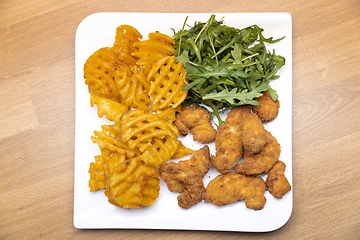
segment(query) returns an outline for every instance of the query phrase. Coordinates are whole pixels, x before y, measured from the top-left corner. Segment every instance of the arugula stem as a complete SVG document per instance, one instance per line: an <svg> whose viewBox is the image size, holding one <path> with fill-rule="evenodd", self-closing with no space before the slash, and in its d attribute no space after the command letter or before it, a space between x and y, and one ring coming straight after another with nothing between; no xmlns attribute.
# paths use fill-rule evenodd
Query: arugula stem
<svg viewBox="0 0 360 240"><path fill-rule="evenodd" d="M211 113L213 116L214 114L217 119L219 123L219 125L222 125L224 122L221 117L217 107L210 101L206 102L209 107L212 107L210 108L214 111Z"/></svg>
<svg viewBox="0 0 360 240"><path fill-rule="evenodd" d="M215 19L215 15L213 13L210 18L206 23L202 29L200 31L197 36L195 40L196 43L198 39L201 35L202 37L202 32L205 31L206 27L207 29L209 25L212 24L213 20Z"/></svg>
<svg viewBox="0 0 360 240"><path fill-rule="evenodd" d="M202 60L201 55L199 49L196 44L194 40L192 39L194 38L190 38L186 40L188 41L186 42L190 43L191 46L197 57L199 64L201 64Z"/></svg>
<svg viewBox="0 0 360 240"><path fill-rule="evenodd" d="M254 53L256 54L253 54L242 59L242 61L244 61L248 59L252 58L260 54L258 53Z"/></svg>
<svg viewBox="0 0 360 240"><path fill-rule="evenodd" d="M179 41L178 47L178 51L179 55L181 53L181 49L182 39L186 23L188 19L188 15L185 19L185 20L182 27Z"/></svg>

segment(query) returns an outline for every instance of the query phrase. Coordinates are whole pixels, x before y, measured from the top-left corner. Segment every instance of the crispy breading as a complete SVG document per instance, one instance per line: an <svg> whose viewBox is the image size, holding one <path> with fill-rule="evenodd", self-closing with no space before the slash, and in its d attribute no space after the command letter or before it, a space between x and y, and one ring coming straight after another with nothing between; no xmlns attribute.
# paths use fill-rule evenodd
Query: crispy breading
<svg viewBox="0 0 360 240"><path fill-rule="evenodd" d="M181 193L178 197L178 203L181 208L187 209L199 202L201 202L205 188L203 178L210 169L210 148L206 145L194 153L189 160L184 160L177 162L169 162L159 167L160 174L164 180L167 185L168 189L172 192L176 192Z"/></svg>
<svg viewBox="0 0 360 240"><path fill-rule="evenodd" d="M266 131L269 141L266 145L262 151L254 155L244 155L244 160L235 167L235 172L246 175L256 175L264 173L268 173L275 163L277 162L280 155L281 148L280 145L274 136L268 131Z"/></svg>
<svg viewBox="0 0 360 240"><path fill-rule="evenodd" d="M255 106L253 106L253 111L258 115L262 122L269 122L273 120L277 117L279 111L280 105L280 104L279 100L274 101L271 97L268 91L264 91L262 96L256 99L259 103L259 105Z"/></svg>
<svg viewBox="0 0 360 240"><path fill-rule="evenodd" d="M275 198L280 199L288 192L291 190L291 186L288 180L284 174L284 173L286 166L284 162L279 160L272 168L269 172L267 178L266 177L266 182L268 189L268 190Z"/></svg>
<svg viewBox="0 0 360 240"><path fill-rule="evenodd" d="M227 204L233 203L238 201L245 200L246 207L256 210L261 210L265 206L266 200L264 194L266 189L266 185L263 179L259 177L251 176L246 176L232 172L224 175L219 175L212 180L211 180L206 189L206 193L204 195L204 202L210 202L217 206L221 206Z"/></svg>
<svg viewBox="0 0 360 240"><path fill-rule="evenodd" d="M209 113L202 107L190 106L186 106L188 107L183 108L181 112L177 114L175 124L183 136L187 135L189 131L193 136L193 140L205 144L214 141L216 133L216 131L212 125Z"/></svg>
<svg viewBox="0 0 360 240"><path fill-rule="evenodd" d="M253 113L251 114L246 115L242 123L241 130L241 135L243 144L244 154L248 155L252 155L258 153L263 150L268 141L267 135L264 126L259 118L256 114Z"/></svg>
<svg viewBox="0 0 360 240"><path fill-rule="evenodd" d="M219 126L215 138L215 146L216 154L211 157L211 162L215 169L219 172L224 174L230 171L237 164L241 157L243 153L242 141L241 134L241 126L242 122L246 115L250 114L250 110L251 110L249 106L239 106L231 109L226 118L224 124Z"/></svg>

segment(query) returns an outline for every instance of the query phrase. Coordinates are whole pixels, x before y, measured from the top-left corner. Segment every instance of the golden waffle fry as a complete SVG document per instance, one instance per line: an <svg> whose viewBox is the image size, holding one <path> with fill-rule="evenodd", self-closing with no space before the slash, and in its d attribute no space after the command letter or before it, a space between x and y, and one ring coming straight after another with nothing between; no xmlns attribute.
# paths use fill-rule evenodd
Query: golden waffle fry
<svg viewBox="0 0 360 240"><path fill-rule="evenodd" d="M138 66L135 65L128 68L122 70L116 71L115 76L115 82L123 103L128 106L146 111L149 111L149 107L150 99L147 93L149 88L149 84L146 77L141 69L139 71Z"/></svg>
<svg viewBox="0 0 360 240"><path fill-rule="evenodd" d="M110 157L106 164L107 185L105 194L108 198L108 201L112 204L124 208L140 208L144 206L151 206L159 196L160 186L160 177L156 167L148 166L141 160L135 157L135 158L126 159L125 155L117 153Z"/></svg>
<svg viewBox="0 0 360 240"><path fill-rule="evenodd" d="M174 108L169 107L164 109L159 110L156 112L157 116L158 116L166 121L168 121L172 123L174 123L176 119L176 113L181 111L181 106L179 105L178 107Z"/></svg>
<svg viewBox="0 0 360 240"><path fill-rule="evenodd" d="M90 192L94 192L98 190L103 189L106 187L105 175L104 164L103 156L101 155L97 155L99 156L95 156L95 161L90 163L89 169L88 171L90 175L89 185L90 191Z"/></svg>
<svg viewBox="0 0 360 240"><path fill-rule="evenodd" d="M157 32L148 34L149 39L141 41L134 43L134 47L136 47L138 51L135 51L131 54L135 57L138 58L137 65L141 66L144 70L146 75L148 74L153 65L159 60L164 57L172 55L175 51L174 46L175 42L172 38L165 34Z"/></svg>
<svg viewBox="0 0 360 240"><path fill-rule="evenodd" d="M172 48L168 47L169 45L171 46L175 44L175 40L171 37L165 34L158 32L153 32L148 34L149 39L150 39L167 44L165 45L161 45L160 49L161 48L164 51L171 52L169 53L173 54L173 52Z"/></svg>
<svg viewBox="0 0 360 240"><path fill-rule="evenodd" d="M167 107L171 107L175 108L179 106L185 99L187 95L188 91L184 91L182 90L186 83L186 71L181 62L175 63L175 56L170 56L164 58L160 60L154 65L149 74L147 79L150 83L150 89L149 93L152 103L151 110L156 111L159 109L163 109Z"/></svg>
<svg viewBox="0 0 360 240"><path fill-rule="evenodd" d="M113 100L118 101L120 97L114 79L114 74L117 69L122 69L126 67L125 64L118 60L116 53L109 48L101 48L95 52L89 57L85 63L84 68L84 72L85 84L87 84L90 93L94 93L102 97L108 98Z"/></svg>
<svg viewBox="0 0 360 240"><path fill-rule="evenodd" d="M101 118L105 115L108 120L111 121L118 122L123 114L129 109L129 107L121 103L105 98L100 97L93 93L91 93L90 96L90 104L92 108L95 105L97 105L98 115Z"/></svg>
<svg viewBox="0 0 360 240"><path fill-rule="evenodd" d="M193 153L197 151L192 149L191 149L185 146L182 142L178 140L178 145L177 149L175 153L171 158L174 159L184 157L184 156L193 154Z"/></svg>
<svg viewBox="0 0 360 240"><path fill-rule="evenodd" d="M102 125L102 131L94 131L94 136L91 136L92 141L97 144L101 150L106 149L107 149L113 152L116 152L124 154L129 157L133 157L138 154L140 154L138 150L134 148L130 149L128 145L123 142L122 143L120 131L117 125Z"/></svg>
<svg viewBox="0 0 360 240"><path fill-rule="evenodd" d="M168 136L160 137L162 138L158 137L153 138L151 143L147 144L146 145L141 151L143 152L139 158L141 159L147 164L151 166L159 166L171 159L174 154L175 154L177 149L178 149L179 142L177 139L167 135ZM143 150L146 149L145 151Z"/></svg>
<svg viewBox="0 0 360 240"><path fill-rule="evenodd" d="M155 114L149 112L145 112L141 110L133 110L128 112L122 117L120 125L121 135L122 141L128 145L130 149L140 148L144 145L151 143L154 137L160 137L169 136L175 139L177 138L179 133L176 127L171 123L160 118Z"/></svg>
<svg viewBox="0 0 360 240"><path fill-rule="evenodd" d="M129 65L134 65L136 64L137 58L133 56L132 55L132 51L133 53L136 49L133 45L135 42L139 42L142 37L141 35L136 28L133 27L128 25L121 25L116 28L116 34L114 43L112 48L115 53L117 53L118 59Z"/></svg>

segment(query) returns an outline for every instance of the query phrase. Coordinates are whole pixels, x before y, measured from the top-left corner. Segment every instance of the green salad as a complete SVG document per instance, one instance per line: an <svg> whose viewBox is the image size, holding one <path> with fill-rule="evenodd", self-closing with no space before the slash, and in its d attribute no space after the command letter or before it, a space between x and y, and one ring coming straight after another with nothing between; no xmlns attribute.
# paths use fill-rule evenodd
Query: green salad
<svg viewBox="0 0 360 240"><path fill-rule="evenodd" d="M215 14L211 16L207 22L195 22L193 26L190 26L186 23L188 18L185 19L182 29L174 32L173 38L175 39L175 55L178 61L182 62L187 72L188 84L183 88L188 91L188 96L183 105L189 105L191 104L208 106L211 115L216 117L220 125L224 122L219 115L232 107L247 104L258 105L256 98L262 96L262 91L268 91L273 99L277 100L277 93L270 85L270 80L278 78L277 73L281 67L285 65L285 58L275 53L275 50L271 51L267 50L266 45L281 41L285 36L279 39L265 38L262 33L265 30L258 26L254 25L241 29L224 25L224 18L217 22Z"/></svg>

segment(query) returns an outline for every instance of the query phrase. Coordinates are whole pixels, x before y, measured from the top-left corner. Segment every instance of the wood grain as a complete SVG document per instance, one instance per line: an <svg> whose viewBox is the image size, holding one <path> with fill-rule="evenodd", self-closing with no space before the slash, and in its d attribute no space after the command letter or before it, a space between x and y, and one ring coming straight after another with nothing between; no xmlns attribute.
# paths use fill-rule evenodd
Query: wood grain
<svg viewBox="0 0 360 240"><path fill-rule="evenodd" d="M159 0L149 1L140 0L126 1L63 0L54 2L42 0L1 0L0 5L0 138L0 239L197 239L343 239L359 239L360 233L360 165L359 157L360 123L359 119L360 109L360 43L360 2L355 0L325 2L321 1L240 1L231 0L217 1L213 0L203 1L198 0L170 1ZM284 227L270 233L248 233L189 231L139 230L77 230L72 225L73 203L74 118L75 87L74 80L74 43L76 29L81 20L90 14L103 11L151 12L289 12L293 19L293 173L294 207L291 218Z"/></svg>

